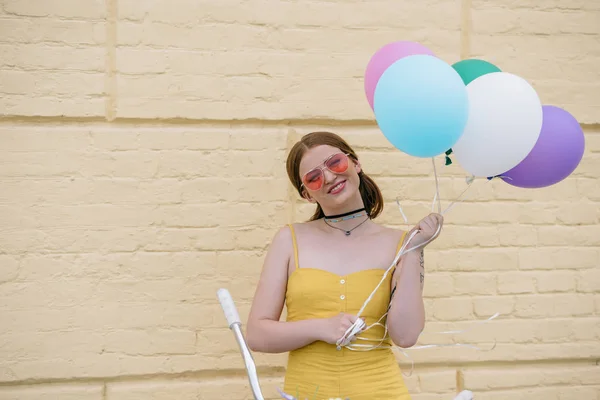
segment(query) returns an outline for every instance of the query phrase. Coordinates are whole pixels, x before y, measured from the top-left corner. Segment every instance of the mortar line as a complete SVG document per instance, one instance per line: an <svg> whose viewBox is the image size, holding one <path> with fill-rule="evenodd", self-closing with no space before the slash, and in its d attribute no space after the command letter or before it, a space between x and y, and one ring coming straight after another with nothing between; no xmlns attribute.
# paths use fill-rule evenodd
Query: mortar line
<svg viewBox="0 0 600 400"><path fill-rule="evenodd" d="M0 388L7 387L64 384L98 384L107 385L112 383L127 382L178 380L179 381L210 382L217 380L247 379L247 371L243 369L234 369L212 370L204 370L175 373L131 374L115 376L82 377L60 378L39 378L0 382ZM461 370L467 368L472 370L481 369L507 369L539 367L561 367L565 368L586 366L592 368L600 367L600 360L595 357L590 358L531 360L514 361L510 360L496 361L468 361L460 363L424 362L419 364L418 369L422 372L431 372L452 369ZM260 379L281 377L285 370L284 366L258 366L258 372ZM401 368L406 369L409 364L400 363Z"/></svg>
<svg viewBox="0 0 600 400"><path fill-rule="evenodd" d="M94 124L100 127L109 125L113 127L118 126L129 127L133 125L140 128L149 127L153 128L170 127L195 127L200 128L204 127L212 129L222 127L233 129L242 128L279 128L283 129L300 127L305 128L317 127L351 128L359 128L378 129L376 121L365 119L350 119L346 120L332 119L277 119L267 120L250 118L237 120L201 118L194 119L176 118L155 119L145 118L114 118L108 125L105 117L70 117L52 116L48 117L30 116L9 116L0 116L0 126L5 125L15 126L21 125L42 125L46 127L71 125L78 126ZM600 122L587 122L579 124L583 129L600 131Z"/></svg>
<svg viewBox="0 0 600 400"><path fill-rule="evenodd" d="M277 127L286 128L294 126L299 127L370 127L377 128L377 122L367 119L346 119L348 120L326 118L322 119L299 119L293 118L271 119L250 118L240 119L189 118L166 118L162 119L158 118L121 118L115 117L112 122L123 125L150 126L156 127L173 125L187 126L192 125L199 126L203 125L213 127L226 127L230 128L247 127L252 128ZM0 124L34 124L47 125L54 124L58 125L92 123L99 123L106 122L106 118L102 117L73 117L51 116L45 117L33 116L5 115L0 117Z"/></svg>

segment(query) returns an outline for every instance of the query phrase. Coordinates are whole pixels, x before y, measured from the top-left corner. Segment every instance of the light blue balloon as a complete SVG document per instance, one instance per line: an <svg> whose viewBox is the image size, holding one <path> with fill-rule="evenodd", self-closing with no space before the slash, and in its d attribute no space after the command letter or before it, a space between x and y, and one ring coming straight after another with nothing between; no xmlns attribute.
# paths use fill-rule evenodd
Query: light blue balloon
<svg viewBox="0 0 600 400"><path fill-rule="evenodd" d="M442 154L452 147L462 135L468 119L468 96L465 84L459 74L449 64L438 58L428 55L414 55L400 59L390 66L380 77L374 95L374 110L376 119L380 129L386 138L398 149L412 156L427 158Z"/></svg>

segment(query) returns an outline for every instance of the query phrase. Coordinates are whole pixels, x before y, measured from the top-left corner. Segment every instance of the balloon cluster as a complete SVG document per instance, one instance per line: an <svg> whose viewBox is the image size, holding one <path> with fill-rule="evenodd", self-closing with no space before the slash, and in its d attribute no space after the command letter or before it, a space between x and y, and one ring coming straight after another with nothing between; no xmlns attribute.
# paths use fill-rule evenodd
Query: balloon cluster
<svg viewBox="0 0 600 400"><path fill-rule="evenodd" d="M543 105L533 87L523 78L501 70L489 62L477 59L466 59L451 65L436 57L430 49L416 42L398 41L383 46L371 58L365 72L365 93L382 133L396 148L412 156L427 158L445 154L447 163L451 163L449 156L453 155L461 167L474 177L499 178L510 185L526 188L541 188L560 182L574 171L582 159L585 145L583 132L577 120L568 112L556 106Z"/></svg>

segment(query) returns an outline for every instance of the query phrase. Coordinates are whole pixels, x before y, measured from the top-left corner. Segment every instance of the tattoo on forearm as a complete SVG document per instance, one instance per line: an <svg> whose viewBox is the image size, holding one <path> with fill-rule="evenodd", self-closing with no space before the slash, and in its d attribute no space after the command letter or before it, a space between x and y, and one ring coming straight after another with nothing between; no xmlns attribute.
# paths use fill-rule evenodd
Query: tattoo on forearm
<svg viewBox="0 0 600 400"><path fill-rule="evenodd" d="M423 289L424 283L424 252L425 251L421 250L420 257L420 265L422 269L421 274L420 272L420 277L421 289Z"/></svg>

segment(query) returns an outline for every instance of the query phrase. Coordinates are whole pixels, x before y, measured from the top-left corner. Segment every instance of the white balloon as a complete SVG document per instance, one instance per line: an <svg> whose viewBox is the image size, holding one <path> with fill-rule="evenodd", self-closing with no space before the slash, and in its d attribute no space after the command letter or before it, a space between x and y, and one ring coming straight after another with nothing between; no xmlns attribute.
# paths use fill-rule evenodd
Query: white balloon
<svg viewBox="0 0 600 400"><path fill-rule="evenodd" d="M469 115L464 132L452 149L459 164L471 174L480 177L496 176L513 168L525 159L534 146L541 132L543 115L541 101L533 87L521 77L505 72L495 72L478 77L467 85L469 104Z"/></svg>

